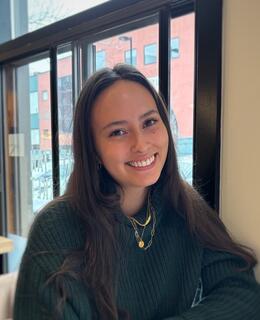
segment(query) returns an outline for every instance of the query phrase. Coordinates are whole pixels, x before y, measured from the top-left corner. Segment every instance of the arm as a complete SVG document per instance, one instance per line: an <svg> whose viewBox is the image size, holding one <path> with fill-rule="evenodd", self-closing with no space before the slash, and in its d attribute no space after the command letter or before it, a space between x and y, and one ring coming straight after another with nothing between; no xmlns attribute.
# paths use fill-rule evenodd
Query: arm
<svg viewBox="0 0 260 320"><path fill-rule="evenodd" d="M245 272L239 272L235 269L241 267L241 260L238 258L226 253L216 252L205 250L204 255L204 261L202 271L203 295L203 300L197 305L178 316L168 318L163 320L256 320L260 319L260 286L256 281L252 270Z"/></svg>
<svg viewBox="0 0 260 320"><path fill-rule="evenodd" d="M91 320L93 315L91 312L89 297L86 286L80 281L66 275L62 276L62 286L65 290L67 297L62 309L61 316L58 318L56 313L58 301L60 301L60 291L57 287L54 282L47 282L51 275L60 270L65 258L65 252L69 253L81 249L84 239L82 240L80 225L68 206L59 203L58 209L47 209L37 217L32 227L29 235L28 242L21 264L19 274L15 298L14 313L14 320L48 320L52 319L73 320L85 319L86 320Z"/></svg>
<svg viewBox="0 0 260 320"><path fill-rule="evenodd" d="M57 300L59 293L53 284L45 285L48 278L46 272L33 262L28 264L23 263L20 271L16 291L14 313L14 320L43 320L58 319L56 314ZM65 320L77 320L82 319L91 320L91 310L87 294L85 289L81 283L75 280L64 278L63 284L68 297L63 306L60 319Z"/></svg>

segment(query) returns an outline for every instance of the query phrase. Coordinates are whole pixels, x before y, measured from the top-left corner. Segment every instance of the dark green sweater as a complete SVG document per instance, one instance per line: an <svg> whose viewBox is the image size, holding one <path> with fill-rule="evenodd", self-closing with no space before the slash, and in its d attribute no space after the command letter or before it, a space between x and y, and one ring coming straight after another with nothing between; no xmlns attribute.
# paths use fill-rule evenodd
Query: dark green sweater
<svg viewBox="0 0 260 320"><path fill-rule="evenodd" d="M132 320L260 320L260 288L256 281L252 272L239 272L234 269L242 265L240 259L227 253L215 252L202 248L190 236L181 217L168 208L163 208L157 199L152 200L157 213L157 222L155 236L151 247L145 251L138 248L135 239L133 229L127 218L121 213L115 213L116 235L122 249L123 255L120 261L119 271L117 304L120 308L128 311ZM30 232L28 243L21 265L15 300L14 320L34 320L51 319L56 305L57 290L53 284L46 285L46 281L52 273L58 270L62 264L66 255L61 252L82 249L87 235L84 229L84 224L66 202L61 202L39 214ZM94 307L87 289L82 282L66 277L63 282L69 297L64 306L62 319L71 320L81 319L90 320L96 319L94 315ZM145 210L141 210L136 216L141 219ZM146 243L149 239L149 227L145 235Z"/></svg>

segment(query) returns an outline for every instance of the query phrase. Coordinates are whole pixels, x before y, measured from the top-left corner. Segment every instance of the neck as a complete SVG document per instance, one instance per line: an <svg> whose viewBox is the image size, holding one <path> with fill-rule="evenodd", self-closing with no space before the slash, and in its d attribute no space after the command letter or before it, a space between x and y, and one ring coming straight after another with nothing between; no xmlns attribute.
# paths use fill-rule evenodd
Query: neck
<svg viewBox="0 0 260 320"><path fill-rule="evenodd" d="M123 190L121 194L121 207L124 214L128 216L132 216L139 211L142 207L146 199L148 188L128 188L127 190Z"/></svg>

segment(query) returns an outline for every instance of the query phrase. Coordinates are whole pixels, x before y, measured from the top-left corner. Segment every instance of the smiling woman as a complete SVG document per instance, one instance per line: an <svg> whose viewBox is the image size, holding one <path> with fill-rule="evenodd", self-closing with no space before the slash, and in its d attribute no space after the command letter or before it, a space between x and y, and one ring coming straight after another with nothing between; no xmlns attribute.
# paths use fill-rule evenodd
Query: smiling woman
<svg viewBox="0 0 260 320"><path fill-rule="evenodd" d="M252 269L257 262L251 250L234 242L218 216L191 186L183 180L179 174L174 144L169 124L167 110L162 99L144 76L135 68L120 64L111 69L107 68L100 70L88 79L80 95L75 112L73 132L74 165L65 194L51 202L37 217L32 227L20 270L16 294L14 318L19 320L64 319L74 320L85 319L119 320L123 319L142 320L257 320L260 316L260 289L255 279Z"/></svg>
<svg viewBox="0 0 260 320"><path fill-rule="evenodd" d="M157 182L159 178L165 162L168 150L168 135L167 130L160 116L154 99L150 92L144 87L136 82L125 80L120 80L104 91L100 95L95 102L92 113L92 124L96 150L99 161L120 186L123 201L122 205L129 216L135 213L141 208L147 192L147 188ZM136 203L131 213L127 204L125 207L124 203Z"/></svg>

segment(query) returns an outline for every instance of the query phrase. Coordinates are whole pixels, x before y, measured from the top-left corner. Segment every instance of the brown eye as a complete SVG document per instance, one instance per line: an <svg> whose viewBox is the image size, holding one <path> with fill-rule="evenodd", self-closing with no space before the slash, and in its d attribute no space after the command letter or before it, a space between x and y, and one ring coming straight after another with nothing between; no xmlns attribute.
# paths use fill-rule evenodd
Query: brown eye
<svg viewBox="0 0 260 320"><path fill-rule="evenodd" d="M111 136L122 136L127 133L125 132L127 131L125 131L121 129L116 129L118 130L114 130L110 135Z"/></svg>
<svg viewBox="0 0 260 320"><path fill-rule="evenodd" d="M152 126L156 124L158 120L156 119L147 119L144 123L144 127L148 127Z"/></svg>

